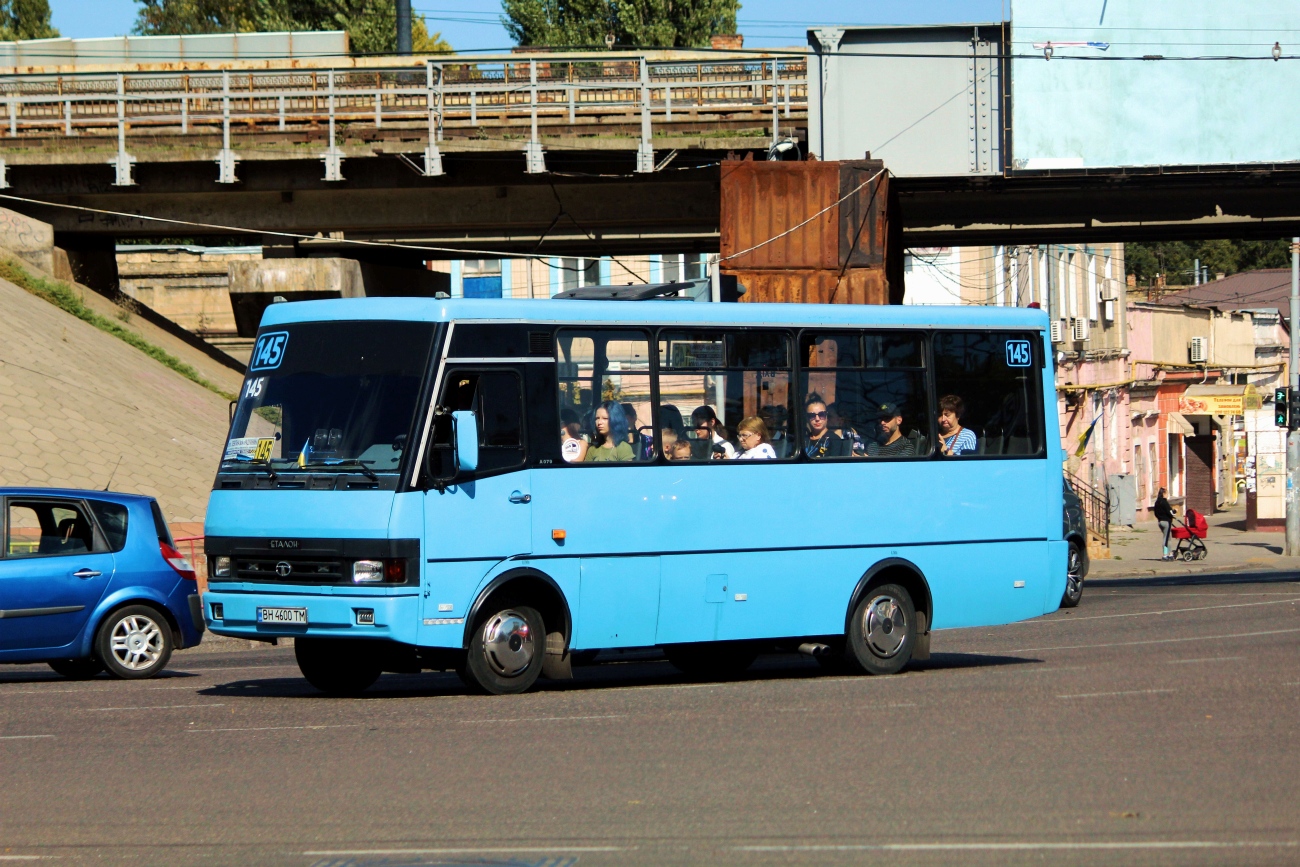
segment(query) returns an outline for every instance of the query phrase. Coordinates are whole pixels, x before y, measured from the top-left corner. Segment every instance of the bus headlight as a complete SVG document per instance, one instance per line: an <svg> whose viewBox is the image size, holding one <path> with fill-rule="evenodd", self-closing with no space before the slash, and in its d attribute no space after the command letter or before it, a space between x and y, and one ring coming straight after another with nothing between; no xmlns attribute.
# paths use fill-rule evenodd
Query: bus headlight
<svg viewBox="0 0 1300 867"><path fill-rule="evenodd" d="M219 556L214 558L213 563L213 573L214 577L227 578L232 576L232 558L227 556Z"/></svg>
<svg viewBox="0 0 1300 867"><path fill-rule="evenodd" d="M384 565L382 561L376 560L358 560L353 563L353 583L378 583L384 581Z"/></svg>

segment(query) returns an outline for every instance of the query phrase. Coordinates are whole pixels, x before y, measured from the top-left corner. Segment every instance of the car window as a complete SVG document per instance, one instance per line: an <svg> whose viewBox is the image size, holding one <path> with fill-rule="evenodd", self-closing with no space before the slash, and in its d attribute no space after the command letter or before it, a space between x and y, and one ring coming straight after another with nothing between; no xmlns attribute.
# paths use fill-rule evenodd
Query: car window
<svg viewBox="0 0 1300 867"><path fill-rule="evenodd" d="M127 542L128 510L126 506L116 503L94 500L89 500L89 505L96 517L112 551L117 552L123 550Z"/></svg>
<svg viewBox="0 0 1300 867"><path fill-rule="evenodd" d="M150 501L151 509L154 520L158 541L166 544L174 548L175 546L171 534L160 507L156 501Z"/></svg>
<svg viewBox="0 0 1300 867"><path fill-rule="evenodd" d="M7 512L5 550L7 557L20 557L58 556L91 552L94 548L93 525L79 507L71 503L43 501L10 501Z"/></svg>

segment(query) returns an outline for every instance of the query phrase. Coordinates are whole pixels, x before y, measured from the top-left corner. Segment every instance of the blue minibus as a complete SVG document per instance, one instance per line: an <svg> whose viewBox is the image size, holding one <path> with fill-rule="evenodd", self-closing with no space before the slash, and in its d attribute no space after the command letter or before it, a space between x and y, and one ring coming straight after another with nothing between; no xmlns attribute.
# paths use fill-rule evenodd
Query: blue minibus
<svg viewBox="0 0 1300 867"><path fill-rule="evenodd" d="M601 649L660 648L674 666L695 677L727 676L746 669L761 651L803 651L829 666L885 675L928 656L932 629L1003 624L1054 611L1064 594L1067 544L1062 537L1061 457L1047 316L1031 309L638 301L375 298L273 303L263 317L205 517L210 582L203 611L214 634L265 641L293 636L297 662L308 682L329 693L356 694L386 671L456 670L472 689L497 694L524 692L540 677L563 678Z"/></svg>

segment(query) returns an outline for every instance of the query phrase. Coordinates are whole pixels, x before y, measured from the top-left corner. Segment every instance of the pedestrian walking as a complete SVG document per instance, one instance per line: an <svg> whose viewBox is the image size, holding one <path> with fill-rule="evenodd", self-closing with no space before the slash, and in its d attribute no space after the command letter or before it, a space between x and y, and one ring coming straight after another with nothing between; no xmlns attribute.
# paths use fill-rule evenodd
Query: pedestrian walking
<svg viewBox="0 0 1300 867"><path fill-rule="evenodd" d="M1163 536L1163 549L1162 560L1169 560L1173 559L1169 549L1169 543L1174 511L1165 496L1165 488L1160 488L1153 507L1153 511Z"/></svg>

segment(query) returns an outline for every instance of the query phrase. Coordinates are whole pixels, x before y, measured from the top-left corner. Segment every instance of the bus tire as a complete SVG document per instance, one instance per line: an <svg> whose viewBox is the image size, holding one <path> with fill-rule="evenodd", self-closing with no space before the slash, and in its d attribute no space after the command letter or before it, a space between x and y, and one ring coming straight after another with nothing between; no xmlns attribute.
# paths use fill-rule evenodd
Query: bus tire
<svg viewBox="0 0 1300 867"><path fill-rule="evenodd" d="M499 695L522 693L534 685L541 673L545 656L545 625L541 615L534 607L507 605L481 614L474 628L464 662L457 672L470 688L484 693Z"/></svg>
<svg viewBox="0 0 1300 867"><path fill-rule="evenodd" d="M295 657L303 677L315 688L329 695L340 696L355 696L369 688L381 675L382 667L375 654L360 641L339 640L299 637L294 640Z"/></svg>
<svg viewBox="0 0 1300 867"><path fill-rule="evenodd" d="M710 642L668 645L664 647L664 653L670 663L688 677L703 679L723 679L740 675L751 666L758 656L758 649L748 642L737 641L733 642Z"/></svg>
<svg viewBox="0 0 1300 867"><path fill-rule="evenodd" d="M896 584L886 584L870 589L858 603L851 618L847 644L847 659L866 673L877 675L898 673L909 661L916 643L916 613L911 597L907 590Z"/></svg>

